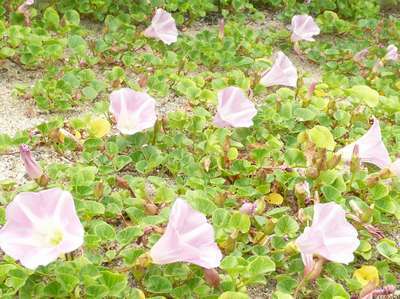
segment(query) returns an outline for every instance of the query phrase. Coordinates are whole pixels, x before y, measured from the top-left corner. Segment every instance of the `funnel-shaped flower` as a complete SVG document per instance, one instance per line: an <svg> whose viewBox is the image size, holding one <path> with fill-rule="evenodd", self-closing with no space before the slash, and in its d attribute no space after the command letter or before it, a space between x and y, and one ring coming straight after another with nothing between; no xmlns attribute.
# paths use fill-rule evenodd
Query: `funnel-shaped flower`
<svg viewBox="0 0 400 299"><path fill-rule="evenodd" d="M385 56L386 61L387 60L391 60L396 61L399 59L398 48L394 45L392 44L387 47L387 52Z"/></svg>
<svg viewBox="0 0 400 299"><path fill-rule="evenodd" d="M264 72L260 81L261 84L268 87L276 85L280 85L284 86L295 87L297 86L297 72L296 68L286 55L280 51L277 53L277 57L272 67L268 72Z"/></svg>
<svg viewBox="0 0 400 299"><path fill-rule="evenodd" d="M296 15L292 17L291 28L292 32L291 39L294 42L302 40L310 41L314 41L313 35L317 35L320 33L320 29L311 16L305 15Z"/></svg>
<svg viewBox="0 0 400 299"><path fill-rule="evenodd" d="M146 93L133 91L132 89L126 88L122 88L111 93L110 98L110 111L114 116L117 122L116 128L123 134L131 135L149 128L153 127L157 118L155 110L155 100Z"/></svg>
<svg viewBox="0 0 400 299"><path fill-rule="evenodd" d="M31 179L37 179L42 176L43 173L42 170L38 164L32 156L31 152L28 146L24 144L21 144L19 150L20 148L20 156L23 163L25 167L25 169L27 173Z"/></svg>
<svg viewBox="0 0 400 299"><path fill-rule="evenodd" d="M144 35L147 37L155 38L160 40L168 45L177 41L178 32L177 30L175 21L171 15L171 14L162 9L157 9L150 26L144 31Z"/></svg>
<svg viewBox="0 0 400 299"><path fill-rule="evenodd" d="M46 265L56 260L61 254L70 252L78 248L83 244L84 232L83 228L76 213L73 199L70 193L57 188L53 188L39 192L27 192L18 194L15 198L6 208L6 223L0 231L0 247L5 253L15 259L20 261L22 265L30 269L34 269L41 265Z"/></svg>
<svg viewBox="0 0 400 299"><path fill-rule="evenodd" d="M240 88L231 86L222 90L218 94L218 100L217 113L214 118L214 124L219 127L249 127L253 125L252 119L258 113L253 103L248 99L244 93Z"/></svg>
<svg viewBox="0 0 400 299"><path fill-rule="evenodd" d="M359 246L358 234L356 229L345 219L345 212L342 207L335 203L331 203L319 204L314 204L314 215L312 225L305 228L304 232L297 238L296 243L299 248L305 267L305 272L308 273L312 270L314 263L313 256L318 255L328 260L335 262L347 264L353 261L354 257L353 253Z"/></svg>
<svg viewBox="0 0 400 299"><path fill-rule="evenodd" d="M25 2L18 7L17 11L24 14L28 11L29 7L33 5L34 4L34 0L26 0Z"/></svg>
<svg viewBox="0 0 400 299"><path fill-rule="evenodd" d="M370 129L359 139L355 142L342 148L338 153L341 154L342 159L346 162L351 161L352 156L355 145L358 145L358 156L362 164L363 163L370 163L375 165L380 168L383 168L391 164L391 160L388 152L382 140L381 132L379 122L378 120L374 118L374 122Z"/></svg>
<svg viewBox="0 0 400 299"><path fill-rule="evenodd" d="M167 264L177 262L185 262L192 263L207 269L218 267L222 258L220 250L214 240L214 234L213 227L207 221L206 217L199 212L194 210L184 199L177 198L171 210L167 227L164 234L152 248L150 254L154 263L159 264Z"/></svg>

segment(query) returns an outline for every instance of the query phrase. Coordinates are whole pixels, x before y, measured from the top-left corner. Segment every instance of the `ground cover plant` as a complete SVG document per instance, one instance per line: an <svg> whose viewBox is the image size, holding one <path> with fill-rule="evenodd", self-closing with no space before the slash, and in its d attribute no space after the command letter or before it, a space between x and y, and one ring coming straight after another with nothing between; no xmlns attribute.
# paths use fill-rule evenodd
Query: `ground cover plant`
<svg viewBox="0 0 400 299"><path fill-rule="evenodd" d="M29 84L16 82L8 95L29 107L29 117L42 116L47 120L36 126L6 134L6 126L15 116L6 114L0 122L0 173L12 158L23 169L24 177L19 176L15 164L7 176L0 175L0 298L217 298L222 299L267 298L283 299L298 298L397 298L400 294L400 141L400 21L398 0L366 1L329 0L319 1L182 0L10 1L0 0L0 79L16 70L24 77L36 74ZM41 158L44 150L58 159Z"/></svg>

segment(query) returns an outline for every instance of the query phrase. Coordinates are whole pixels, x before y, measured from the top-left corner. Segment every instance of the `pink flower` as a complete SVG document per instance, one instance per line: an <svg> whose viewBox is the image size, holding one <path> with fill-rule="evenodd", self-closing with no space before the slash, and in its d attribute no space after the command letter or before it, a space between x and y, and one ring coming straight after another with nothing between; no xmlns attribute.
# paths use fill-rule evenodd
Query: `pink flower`
<svg viewBox="0 0 400 299"><path fill-rule="evenodd" d="M342 159L346 162L351 161L352 156L355 145L358 145L358 156L360 159L361 163L370 163L375 165L380 168L383 168L391 164L391 160L388 152L382 140L381 132L379 122L375 117L374 122L370 129L359 139L355 142L344 147L337 153L341 154Z"/></svg>
<svg viewBox="0 0 400 299"><path fill-rule="evenodd" d="M34 4L34 0L26 0L25 2L18 7L17 11L24 14L25 13L28 11L29 7L33 5Z"/></svg>
<svg viewBox="0 0 400 299"><path fill-rule="evenodd" d="M291 39L294 42L302 40L310 41L314 41L313 35L317 35L320 33L320 29L311 16L305 15L296 15L292 17L291 28L292 32Z"/></svg>
<svg viewBox="0 0 400 299"><path fill-rule="evenodd" d="M38 164L32 156L31 152L28 146L24 144L21 144L19 150L20 148L20 156L23 163L25 167L25 169L27 173L31 179L37 179L41 177L43 173L42 170Z"/></svg>
<svg viewBox="0 0 400 299"><path fill-rule="evenodd" d="M244 93L240 88L231 86L222 90L218 94L218 100L217 113L214 118L214 124L219 127L249 127L253 125L252 119L258 113L253 103L248 99Z"/></svg>
<svg viewBox="0 0 400 299"><path fill-rule="evenodd" d="M314 264L313 255L319 255L326 259L334 262L347 264L353 261L354 257L353 253L359 246L358 234L356 229L345 219L345 212L341 206L335 203L331 202L330 203L318 204L314 204L314 215L312 225L305 228L304 232L296 239L296 244L299 248L305 268L305 274L309 273L313 268Z"/></svg>
<svg viewBox="0 0 400 299"><path fill-rule="evenodd" d="M369 52L369 49L367 48L364 49L358 52L353 56L353 60L357 62L360 62L364 60L367 56Z"/></svg>
<svg viewBox="0 0 400 299"><path fill-rule="evenodd" d="M245 202L241 207L239 210L241 213L250 215L254 215L255 211L256 212L257 205L258 204L254 203Z"/></svg>
<svg viewBox="0 0 400 299"><path fill-rule="evenodd" d="M261 84L268 87L276 85L280 85L284 86L295 87L297 86L297 72L296 68L286 55L280 51L277 53L277 57L272 67L268 72L264 72L260 81Z"/></svg>
<svg viewBox="0 0 400 299"><path fill-rule="evenodd" d="M400 177L400 158L396 159L389 167L389 168L396 176Z"/></svg>
<svg viewBox="0 0 400 299"><path fill-rule="evenodd" d="M397 61L399 58L398 50L396 46L392 44L387 47L387 52L385 56L386 61L387 60L390 60Z"/></svg>
<svg viewBox="0 0 400 299"><path fill-rule="evenodd" d="M10 204L6 207L6 223L0 231L0 247L5 253L15 259L20 261L22 265L30 269L34 269L41 265L45 266L54 261L62 254L70 252L78 248L83 244L84 232L83 228L76 213L73 199L70 193L57 188L53 188L39 192L26 192L18 194Z"/></svg>
<svg viewBox="0 0 400 299"><path fill-rule="evenodd" d="M162 9L157 9L150 26L143 32L146 37L150 37L158 39L162 41L168 45L173 43L177 41L178 32L177 30L175 21L171 15L171 14Z"/></svg>
<svg viewBox="0 0 400 299"><path fill-rule="evenodd" d="M213 227L207 221L205 216L191 207L184 199L177 198L171 210L167 227L165 233L151 249L150 254L154 263L159 264L167 264L177 262L185 262L192 263L207 269L218 267L222 258L220 250L214 240L214 234Z"/></svg>
<svg viewBox="0 0 400 299"><path fill-rule="evenodd" d="M126 88L122 88L111 93L110 98L110 111L114 116L117 122L117 128L122 134L131 135L149 128L153 127L157 118L155 110L155 100L146 93L133 91L132 89Z"/></svg>

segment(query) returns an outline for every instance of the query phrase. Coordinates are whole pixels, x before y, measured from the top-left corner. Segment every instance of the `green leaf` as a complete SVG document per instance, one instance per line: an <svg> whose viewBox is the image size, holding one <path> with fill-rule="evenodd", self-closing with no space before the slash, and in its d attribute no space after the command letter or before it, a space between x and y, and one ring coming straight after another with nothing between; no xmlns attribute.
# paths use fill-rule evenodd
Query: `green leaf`
<svg viewBox="0 0 400 299"><path fill-rule="evenodd" d="M122 245L124 245L132 242L137 239L137 238L143 234L143 230L139 227L128 227L118 232L116 236L116 240Z"/></svg>
<svg viewBox="0 0 400 299"><path fill-rule="evenodd" d="M105 222L101 221L95 226L94 230L97 236L99 236L102 240L109 241L114 239L115 237L115 232L114 227L109 224Z"/></svg>
<svg viewBox="0 0 400 299"><path fill-rule="evenodd" d="M250 218L249 215L242 213L241 213L238 212L233 215L232 216L229 223L229 226L238 230L243 233L247 233L249 231L251 224Z"/></svg>
<svg viewBox="0 0 400 299"><path fill-rule="evenodd" d="M349 89L350 95L355 98L362 102L365 102L368 106L373 108L377 106L379 102L379 93L375 90L365 85L356 85Z"/></svg>
<svg viewBox="0 0 400 299"><path fill-rule="evenodd" d="M349 299L350 297L343 287L343 286L337 283L330 283L326 288L322 290L321 294L319 295L318 299L332 299L336 297L337 296L341 297L345 299Z"/></svg>
<svg viewBox="0 0 400 299"><path fill-rule="evenodd" d="M103 285L107 287L109 295L114 296L116 296L124 290L127 284L127 278L124 274L114 273L110 271L102 271L100 280L103 284Z"/></svg>
<svg viewBox="0 0 400 299"><path fill-rule="evenodd" d="M149 277L149 279L145 280L144 284L147 290L154 293L168 293L172 291L172 283L166 278L161 276L155 275Z"/></svg>
<svg viewBox="0 0 400 299"><path fill-rule="evenodd" d="M46 26L47 27L51 29L57 29L59 26L60 18L57 12L54 8L50 7L48 7L45 11L43 15L43 20Z"/></svg>
<svg viewBox="0 0 400 299"><path fill-rule="evenodd" d="M228 292L225 292L218 297L218 299L249 299L249 296L247 294L236 292L230 291L226 291Z"/></svg>
<svg viewBox="0 0 400 299"><path fill-rule="evenodd" d="M328 128L323 126L318 125L313 128L307 131L312 141L316 146L320 148L324 148L330 150L334 150L335 145L336 143L335 142L332 134Z"/></svg>
<svg viewBox="0 0 400 299"><path fill-rule="evenodd" d="M286 215L279 218L279 219L275 226L274 230L275 232L278 236L282 236L289 235L289 236L293 235L298 231L299 227L298 223L297 223L293 217Z"/></svg>
<svg viewBox="0 0 400 299"><path fill-rule="evenodd" d="M265 256L257 256L249 263L247 267L247 271L252 275L257 275L275 271L275 264L269 257Z"/></svg>

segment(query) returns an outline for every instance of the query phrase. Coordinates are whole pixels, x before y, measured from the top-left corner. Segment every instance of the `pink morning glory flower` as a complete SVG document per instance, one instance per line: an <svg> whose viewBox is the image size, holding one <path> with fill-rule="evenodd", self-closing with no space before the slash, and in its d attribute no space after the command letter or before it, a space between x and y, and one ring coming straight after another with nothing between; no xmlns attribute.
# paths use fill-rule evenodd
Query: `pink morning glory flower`
<svg viewBox="0 0 400 299"><path fill-rule="evenodd" d="M336 203L330 202L331 203L317 204L314 205L314 213L312 225L305 228L303 233L297 238L296 243L300 251L305 268L305 274L310 273L314 266L313 255L319 255L326 259L334 262L347 264L353 261L354 257L353 253L358 247L360 243L357 237L358 235L357 230L346 220L344 209Z"/></svg>
<svg viewBox="0 0 400 299"><path fill-rule="evenodd" d="M62 254L70 252L78 248L83 244L84 236L84 230L76 213L73 199L70 193L57 188L53 188L39 192L26 192L18 194L10 204L6 207L6 223L0 231L0 248L8 255L15 259L20 261L23 266L30 269L34 269L41 265L45 266L54 261Z"/></svg>
<svg viewBox="0 0 400 299"><path fill-rule="evenodd" d="M341 154L342 160L346 162L350 162L352 157L353 152L355 145L358 145L358 156L361 163L370 163L375 165L380 168L383 168L391 164L391 160L388 152L382 140L380 125L378 120L375 117L373 124L371 127L363 136L353 143L346 146L338 151L339 154Z"/></svg>
<svg viewBox="0 0 400 299"><path fill-rule="evenodd" d="M222 254L214 240L214 231L212 226L207 222L207 218L201 213L195 210L183 199L177 198L173 205L170 213L169 220L165 233L151 249L150 254L154 263L159 264L167 264L177 262L186 262L194 264L207 269L218 267L222 258Z"/></svg>
<svg viewBox="0 0 400 299"><path fill-rule="evenodd" d="M305 15L296 15L292 17L291 28L292 32L291 39L294 42L302 40L310 41L314 41L313 35L317 35L320 33L320 29L311 16Z"/></svg>
<svg viewBox="0 0 400 299"><path fill-rule="evenodd" d="M387 52L385 56L385 59L388 60L397 61L399 59L398 48L394 45L392 44L387 47Z"/></svg>
<svg viewBox="0 0 400 299"><path fill-rule="evenodd" d="M160 40L168 45L173 43L177 41L178 32L175 21L171 15L171 14L162 9L157 9L150 26L144 31L144 35L147 37L155 38Z"/></svg>
<svg viewBox="0 0 400 299"><path fill-rule="evenodd" d="M240 88L231 86L222 90L218 94L218 101L217 112L214 118L214 124L219 127L233 127L237 128L242 127L249 127L253 125L252 119L258 113L253 103L251 102Z"/></svg>
<svg viewBox="0 0 400 299"><path fill-rule="evenodd" d="M256 213L257 204L255 203L246 202L240 207L239 211L244 214L250 215L254 215L255 211Z"/></svg>
<svg viewBox="0 0 400 299"><path fill-rule="evenodd" d="M28 11L29 7L33 5L34 4L34 0L26 0L25 2L18 7L17 11L23 14L26 14Z"/></svg>
<svg viewBox="0 0 400 299"><path fill-rule="evenodd" d="M38 164L32 156L32 154L28 146L24 144L21 144L19 150L20 148L20 156L23 163L26 171L28 175L31 179L36 179L40 178L43 174L42 170Z"/></svg>
<svg viewBox="0 0 400 299"><path fill-rule="evenodd" d="M366 49L363 49L358 52L353 56L353 60L358 61L356 62L360 62L364 60L365 60L365 59L369 53L369 48L364 48Z"/></svg>
<svg viewBox="0 0 400 299"><path fill-rule="evenodd" d="M157 118L155 108L155 100L145 92L137 92L128 88L122 88L111 93L110 98L110 111L114 116L117 123L116 127L122 134L131 135L149 128L153 127Z"/></svg>
<svg viewBox="0 0 400 299"><path fill-rule="evenodd" d="M264 72L260 81L260 85L261 84L268 87L276 85L280 85L284 86L295 87L297 86L297 69L289 59L283 52L279 51L277 54L277 57L272 67L268 72Z"/></svg>

